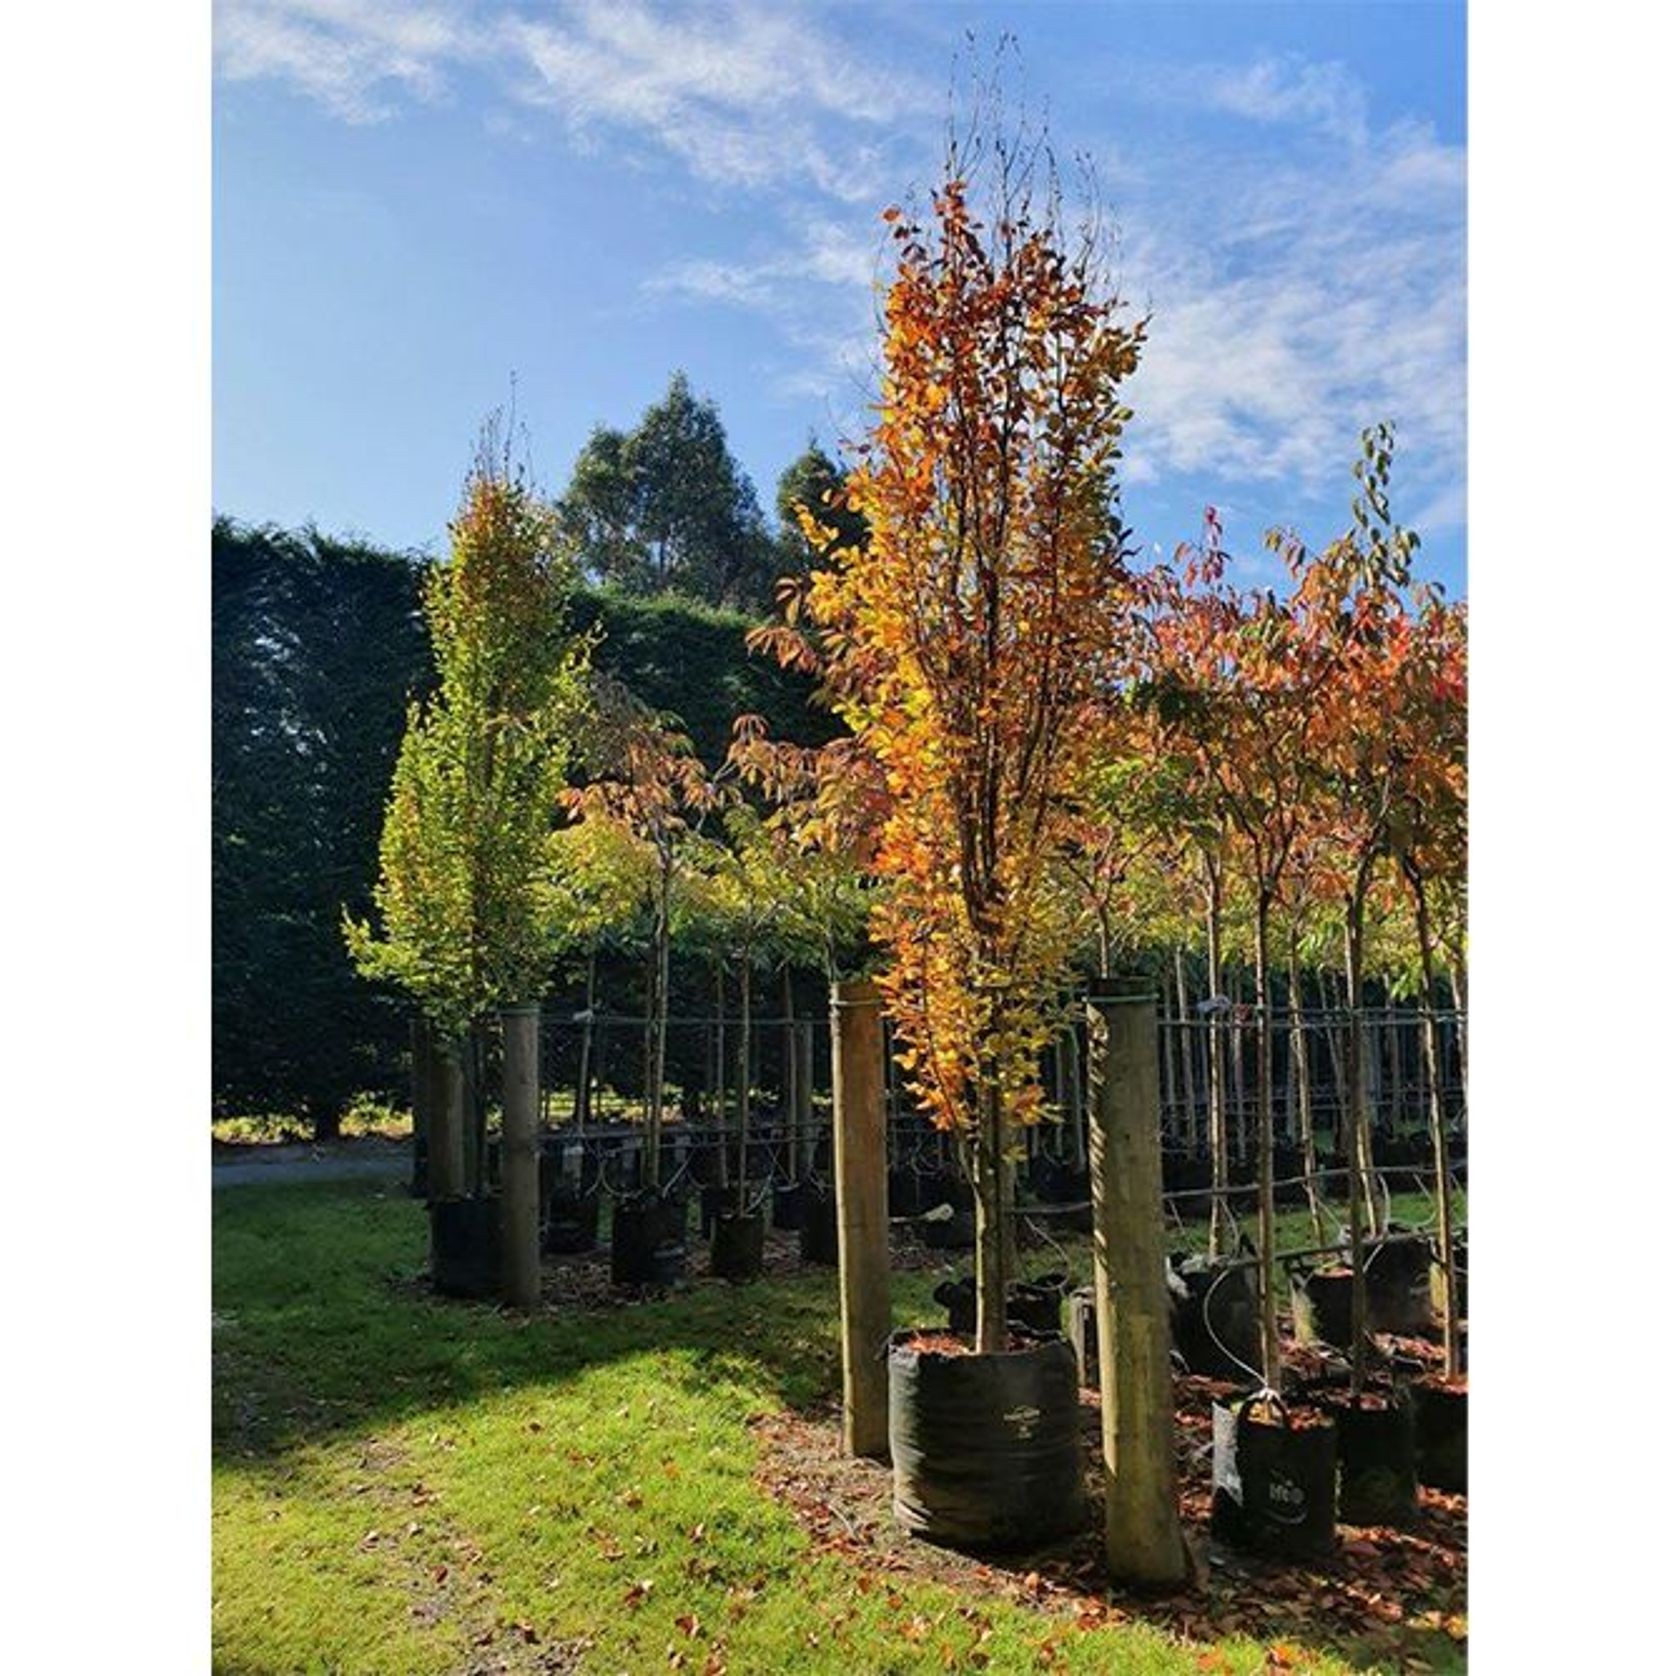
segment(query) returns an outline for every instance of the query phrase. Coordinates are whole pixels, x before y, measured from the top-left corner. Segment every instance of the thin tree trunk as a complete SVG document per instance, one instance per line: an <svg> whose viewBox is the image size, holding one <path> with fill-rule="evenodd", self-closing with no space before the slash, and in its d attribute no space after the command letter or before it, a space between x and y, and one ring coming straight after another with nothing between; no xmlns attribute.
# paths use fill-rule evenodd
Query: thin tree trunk
<svg viewBox="0 0 1676 1676"><path fill-rule="evenodd" d="M503 1017L502 1097L501 1292L504 1304L527 1310L540 1302L540 1146L538 1128L540 1072L539 1007L533 1004L505 1009Z"/></svg>
<svg viewBox="0 0 1676 1676"><path fill-rule="evenodd" d="M1315 1245L1323 1248L1327 1242L1316 1174L1317 1164L1312 1106L1309 1046L1302 1010L1302 993L1296 928L1293 927L1289 939L1288 994L1291 1039L1298 1091L1299 1119L1306 1193Z"/></svg>
<svg viewBox="0 0 1676 1676"><path fill-rule="evenodd" d="M1366 1090L1362 1064L1363 1037L1361 1028L1362 902L1354 895L1346 904L1345 944L1349 1024L1346 1058L1350 1096L1349 1123L1343 1144L1350 1170L1348 1205L1351 1274L1351 1393L1359 1397L1365 1379L1367 1299L1364 1267L1365 1255L1364 1189L1371 1188L1365 1173Z"/></svg>
<svg viewBox="0 0 1676 1676"><path fill-rule="evenodd" d="M1176 1053L1175 1046L1179 1033L1171 1017L1167 985L1160 985L1159 1021L1161 1026L1162 1061L1164 1080L1164 1109L1168 1115L1165 1126L1172 1139L1178 1139L1182 1131L1181 1116L1177 1098Z"/></svg>
<svg viewBox="0 0 1676 1676"><path fill-rule="evenodd" d="M652 1048L647 1095L647 1140L648 1152L647 1182L655 1189L661 1184L661 1156L663 1089L668 1023L668 989L670 950L670 910L671 884L669 867L665 864L660 875L660 892L655 931L655 968Z"/></svg>
<svg viewBox="0 0 1676 1676"><path fill-rule="evenodd" d="M1206 1028L1209 1080L1209 1119L1212 1172L1212 1200L1209 1251L1212 1260L1233 1254L1233 1221L1227 1199L1229 1181L1227 1118L1224 1095L1223 1060L1221 1046L1222 1014L1213 1008L1207 1015ZM1212 999L1222 998L1221 931L1221 880L1218 872L1211 870L1207 919L1208 971L1207 980Z"/></svg>
<svg viewBox="0 0 1676 1676"><path fill-rule="evenodd" d="M738 1175L735 1207L742 1216L746 1208L748 1164L749 1108L751 1081L751 957L748 949L740 962L740 1007L738 1142Z"/></svg>
<svg viewBox="0 0 1676 1676"><path fill-rule="evenodd" d="M1454 1222L1440 1077L1441 1061L1433 993L1433 948L1423 880L1406 861L1404 868L1415 904L1416 927L1422 971L1421 1023L1424 1058L1430 1092L1429 1117L1435 1184L1439 1208L1439 1237L1443 1270L1443 1330L1446 1378L1458 1379L1461 1369L1454 1268Z"/></svg>
<svg viewBox="0 0 1676 1676"><path fill-rule="evenodd" d="M1232 1147L1234 1159L1240 1166L1243 1180L1249 1159L1250 1114L1247 1103L1245 1064L1248 1031L1239 1019L1239 1000L1240 984L1237 970L1232 970L1227 980L1230 999L1235 1004L1230 1015L1229 1033L1232 1067Z"/></svg>
<svg viewBox="0 0 1676 1676"><path fill-rule="evenodd" d="M596 947L590 947L587 966L584 1017L579 1053L579 1059L573 1120L578 1126L591 1121L594 1023L598 956Z"/></svg>
<svg viewBox="0 0 1676 1676"><path fill-rule="evenodd" d="M1183 950L1178 944L1174 950L1174 964L1180 1023L1180 1034L1188 1143L1196 1150L1201 1138L1201 1129L1198 1115L1195 1060L1196 1056L1196 1034L1193 1029Z"/></svg>
<svg viewBox="0 0 1676 1676"><path fill-rule="evenodd" d="M1259 1295L1262 1320L1262 1358L1265 1384L1272 1390L1279 1390L1281 1375L1278 1310L1274 1279L1275 1246L1273 1083L1273 1030L1268 991L1268 949L1270 901L1260 884L1257 895L1255 948L1258 1052L1257 1098Z"/></svg>

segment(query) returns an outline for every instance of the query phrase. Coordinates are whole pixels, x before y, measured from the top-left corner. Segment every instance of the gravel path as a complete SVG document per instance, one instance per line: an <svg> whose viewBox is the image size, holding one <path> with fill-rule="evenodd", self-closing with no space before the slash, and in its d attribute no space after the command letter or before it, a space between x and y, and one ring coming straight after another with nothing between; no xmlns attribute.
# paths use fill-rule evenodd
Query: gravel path
<svg viewBox="0 0 1676 1676"><path fill-rule="evenodd" d="M212 1182L214 1187L342 1179L362 1177L397 1179L405 1177L411 1166L411 1152L408 1143L370 1138L320 1146L305 1144L263 1145L215 1150L212 1159Z"/></svg>

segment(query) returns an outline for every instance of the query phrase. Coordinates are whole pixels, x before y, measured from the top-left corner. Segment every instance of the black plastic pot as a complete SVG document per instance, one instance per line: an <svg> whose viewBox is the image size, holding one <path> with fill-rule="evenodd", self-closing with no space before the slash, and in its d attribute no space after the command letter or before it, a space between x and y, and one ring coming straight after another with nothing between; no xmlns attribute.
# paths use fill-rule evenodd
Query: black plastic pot
<svg viewBox="0 0 1676 1676"><path fill-rule="evenodd" d="M1414 1336L1428 1331L1434 1324L1431 1291L1432 1247L1423 1235L1400 1232L1373 1243L1365 1260L1368 1330Z"/></svg>
<svg viewBox="0 0 1676 1676"><path fill-rule="evenodd" d="M651 1189L620 1200L615 1207L612 1224L611 1274L614 1285L668 1287L684 1276L686 1258L686 1207L684 1199L664 1198Z"/></svg>
<svg viewBox="0 0 1676 1676"><path fill-rule="evenodd" d="M772 1194L772 1225L776 1230L793 1231L801 1228L804 1214L804 1184L799 1181L784 1185L776 1184Z"/></svg>
<svg viewBox="0 0 1676 1676"><path fill-rule="evenodd" d="M916 1216L923 1207L921 1197L921 1178L913 1169L904 1167L892 1169L888 1172L887 1184L888 1212L891 1217Z"/></svg>
<svg viewBox="0 0 1676 1676"><path fill-rule="evenodd" d="M1050 1273L1031 1281L1014 1281L1009 1288L1007 1319L1012 1326L1037 1335L1055 1335L1061 1331L1061 1305L1069 1283L1063 1274ZM976 1279L970 1275L956 1280L942 1282L933 1292L933 1298L948 1310L950 1332L970 1336L976 1329L977 1306Z"/></svg>
<svg viewBox="0 0 1676 1676"><path fill-rule="evenodd" d="M1454 1385L1436 1377L1416 1382L1411 1388L1415 1407L1415 1428L1418 1480L1423 1485L1453 1493L1467 1492L1468 1394L1464 1380Z"/></svg>
<svg viewBox="0 0 1676 1676"><path fill-rule="evenodd" d="M1364 1392L1360 1400L1345 1399L1329 1407L1337 1428L1339 1471L1339 1517L1351 1524L1399 1524L1412 1519L1417 1507L1415 1411L1404 1388L1393 1391Z"/></svg>
<svg viewBox="0 0 1676 1676"><path fill-rule="evenodd" d="M1219 1379L1246 1380L1260 1364L1260 1322L1255 1269L1250 1264L1222 1260L1214 1263L1172 1262L1173 1277L1170 1288L1172 1342L1191 1373Z"/></svg>
<svg viewBox="0 0 1676 1676"><path fill-rule="evenodd" d="M1337 1470L1336 1425L1317 1414L1293 1411L1268 1399L1274 1415L1266 1418L1256 1407L1258 1399L1247 1395L1213 1404L1213 1491L1211 1531L1214 1538L1253 1553L1290 1558L1308 1558L1329 1555L1334 1547Z"/></svg>
<svg viewBox="0 0 1676 1676"><path fill-rule="evenodd" d="M765 1228L765 1216L762 1209L743 1212L730 1208L719 1211L715 1220L711 1242L711 1275L732 1282L750 1281L759 1277L762 1271Z"/></svg>
<svg viewBox="0 0 1676 1676"><path fill-rule="evenodd" d="M500 1289L500 1198L486 1195L435 1200L430 1204L432 1288L446 1296L476 1299L495 1297Z"/></svg>
<svg viewBox="0 0 1676 1676"><path fill-rule="evenodd" d="M889 1352L889 1436L893 1475L893 1512L901 1528L931 1541L961 1548L1029 1548L1061 1536L1085 1523L1076 1365L1069 1343L1059 1337L998 1354L949 1354L915 1346L913 1331L893 1334Z"/></svg>
<svg viewBox="0 0 1676 1676"><path fill-rule="evenodd" d="M799 1247L803 1261L833 1266L838 1263L838 1236L836 1201L832 1188L824 1183L810 1182L805 1185Z"/></svg>
<svg viewBox="0 0 1676 1676"><path fill-rule="evenodd" d="M1294 1336L1300 1344L1325 1344L1345 1351L1351 1346L1352 1276L1349 1267L1334 1267L1306 1272L1292 1271L1291 1278Z"/></svg>
<svg viewBox="0 0 1676 1676"><path fill-rule="evenodd" d="M543 1236L543 1251L552 1255L568 1255L589 1252L595 1249L598 1239L600 1207L600 1196L597 1189L584 1193L573 1183L561 1176L547 1200L547 1213Z"/></svg>

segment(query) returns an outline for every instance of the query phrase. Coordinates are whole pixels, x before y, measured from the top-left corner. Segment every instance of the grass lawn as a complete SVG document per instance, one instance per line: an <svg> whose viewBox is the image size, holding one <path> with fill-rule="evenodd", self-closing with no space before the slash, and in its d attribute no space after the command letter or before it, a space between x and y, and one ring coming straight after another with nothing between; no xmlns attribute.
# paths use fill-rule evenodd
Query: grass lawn
<svg viewBox="0 0 1676 1676"><path fill-rule="evenodd" d="M874 1578L863 1563L816 1543L794 1511L756 1482L763 1444L752 1418L829 1403L838 1385L836 1279L831 1271L797 1272L733 1290L704 1280L665 1300L525 1319L429 1297L418 1278L427 1258L423 1208L384 1183L354 1182L221 1188L214 1201L213 1647L216 1671L386 1673L725 1672L843 1671L848 1676L957 1670L1227 1673L1459 1668L1459 1652L1442 1632L1417 1627L1368 1648L1288 1631L1278 1653L1267 1640L1186 1641L1139 1619L1084 1629L1069 1608L908 1574ZM897 1274L894 1293L899 1322L935 1320L935 1270ZM1288 1243L1307 1244L1307 1218L1287 1217ZM1424 1201L1399 1201L1395 1213L1414 1217ZM1086 1242L1069 1253L1086 1279Z"/></svg>

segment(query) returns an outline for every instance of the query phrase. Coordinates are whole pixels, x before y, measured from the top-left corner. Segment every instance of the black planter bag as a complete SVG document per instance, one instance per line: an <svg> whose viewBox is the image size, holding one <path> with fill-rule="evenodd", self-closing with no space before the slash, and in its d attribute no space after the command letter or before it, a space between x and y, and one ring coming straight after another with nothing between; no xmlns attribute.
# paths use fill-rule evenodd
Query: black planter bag
<svg viewBox="0 0 1676 1676"><path fill-rule="evenodd" d="M547 1200L546 1219L543 1234L543 1252L552 1255L571 1255L593 1251L598 1241L600 1207L600 1195L597 1189L584 1193L575 1184L560 1178Z"/></svg>
<svg viewBox="0 0 1676 1676"><path fill-rule="evenodd" d="M823 1183L806 1183L803 1199L803 1217L800 1233L800 1255L804 1261L832 1266L838 1263L838 1234L836 1201L831 1187Z"/></svg>
<svg viewBox="0 0 1676 1676"><path fill-rule="evenodd" d="M1413 1336L1423 1334L1434 1325L1431 1295L1432 1248L1429 1240L1419 1234L1397 1233L1372 1243L1365 1260L1368 1326L1371 1331Z"/></svg>
<svg viewBox="0 0 1676 1676"><path fill-rule="evenodd" d="M1251 1411L1256 1398L1248 1396L1213 1403L1213 1491L1211 1533L1216 1539L1250 1552L1287 1558L1309 1558L1331 1554L1334 1545L1337 1474L1336 1427L1331 1423L1300 1426L1283 1406L1281 1425L1257 1420Z"/></svg>
<svg viewBox="0 0 1676 1676"><path fill-rule="evenodd" d="M901 1528L931 1541L962 1548L1028 1548L1049 1542L1086 1523L1076 1366L1070 1345L1060 1337L1001 1354L951 1355L909 1348L913 1332L899 1332L891 1338L889 1353L889 1431L893 1476L893 1512Z"/></svg>
<svg viewBox="0 0 1676 1676"><path fill-rule="evenodd" d="M1400 1524L1412 1519L1417 1507L1415 1411L1404 1388L1391 1392L1365 1393L1359 1403L1346 1398L1330 1406L1337 1428L1339 1471L1339 1517L1349 1524Z"/></svg>
<svg viewBox="0 0 1676 1676"><path fill-rule="evenodd" d="M1437 1381L1418 1381L1411 1387L1415 1405L1417 1472L1419 1483L1440 1490L1463 1495L1467 1491L1468 1395L1464 1387L1456 1389Z"/></svg>
<svg viewBox="0 0 1676 1676"><path fill-rule="evenodd" d="M1006 1315L1011 1326L1039 1336L1057 1335L1062 1329L1061 1306L1068 1287L1068 1280L1062 1273L1043 1274L1034 1281L1016 1281L1010 1284ZM947 1309L950 1332L969 1336L976 1331L977 1305L976 1279L970 1275L944 1282L934 1289L933 1298Z"/></svg>
<svg viewBox="0 0 1676 1676"><path fill-rule="evenodd" d="M1191 1373L1213 1378L1242 1381L1250 1380L1260 1364L1260 1322L1255 1271L1249 1263L1224 1261L1202 1266L1172 1263L1173 1279L1170 1288L1171 1341Z"/></svg>
<svg viewBox="0 0 1676 1676"><path fill-rule="evenodd" d="M1347 1267L1341 1270L1292 1271L1290 1276L1295 1337L1300 1344L1324 1344L1346 1351L1351 1345L1352 1277Z"/></svg>
<svg viewBox="0 0 1676 1676"><path fill-rule="evenodd" d="M616 1203L612 1225L611 1273L614 1285L668 1287L684 1276L686 1260L686 1201L679 1198L665 1198L650 1189Z"/></svg>
<svg viewBox="0 0 1676 1676"><path fill-rule="evenodd" d="M801 1229L804 1212L804 1184L799 1181L788 1184L778 1184L774 1186L772 1196L772 1225L776 1230L793 1231Z"/></svg>
<svg viewBox="0 0 1676 1676"><path fill-rule="evenodd" d="M433 1289L446 1296L475 1299L492 1298L498 1294L500 1281L500 1199L492 1195L434 1200L430 1206L432 1277Z"/></svg>
<svg viewBox="0 0 1676 1676"><path fill-rule="evenodd" d="M765 1217L761 1208L742 1212L729 1208L718 1211L713 1228L711 1248L711 1274L717 1278L737 1282L753 1280L762 1275Z"/></svg>

